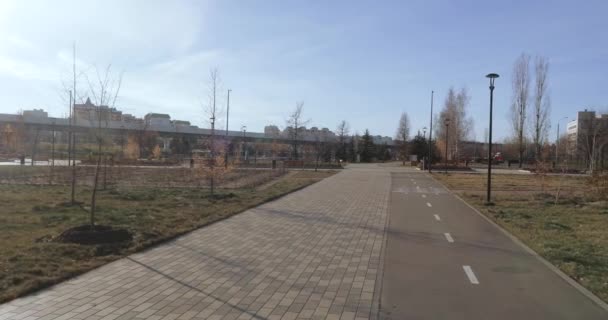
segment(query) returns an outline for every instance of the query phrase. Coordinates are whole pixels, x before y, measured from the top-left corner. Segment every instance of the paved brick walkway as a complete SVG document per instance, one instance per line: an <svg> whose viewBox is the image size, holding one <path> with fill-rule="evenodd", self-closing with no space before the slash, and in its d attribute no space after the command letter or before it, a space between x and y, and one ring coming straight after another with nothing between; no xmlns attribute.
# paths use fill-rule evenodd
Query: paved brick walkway
<svg viewBox="0 0 608 320"><path fill-rule="evenodd" d="M388 171L356 168L347 170L298 192L191 233L161 246L117 261L34 295L0 305L0 319L293 319L366 319L374 317L376 279L380 270L390 188L390 175Z"/></svg>

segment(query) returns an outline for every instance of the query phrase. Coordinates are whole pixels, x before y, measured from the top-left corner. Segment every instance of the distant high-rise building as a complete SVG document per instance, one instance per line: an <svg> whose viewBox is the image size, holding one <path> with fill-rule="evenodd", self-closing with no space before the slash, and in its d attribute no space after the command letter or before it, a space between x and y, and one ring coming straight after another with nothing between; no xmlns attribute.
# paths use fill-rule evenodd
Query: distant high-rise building
<svg viewBox="0 0 608 320"><path fill-rule="evenodd" d="M264 127L264 135L267 137L276 138L280 137L281 133L280 129L275 125L269 125Z"/></svg>
<svg viewBox="0 0 608 320"><path fill-rule="evenodd" d="M590 153L594 153L599 157L603 159L608 150L603 146L608 145L608 114L598 114L594 111L589 111L585 109L584 111L578 111L576 119L568 122L566 131L568 144L567 150L569 155L580 160L588 159ZM591 150L596 147L598 150Z"/></svg>

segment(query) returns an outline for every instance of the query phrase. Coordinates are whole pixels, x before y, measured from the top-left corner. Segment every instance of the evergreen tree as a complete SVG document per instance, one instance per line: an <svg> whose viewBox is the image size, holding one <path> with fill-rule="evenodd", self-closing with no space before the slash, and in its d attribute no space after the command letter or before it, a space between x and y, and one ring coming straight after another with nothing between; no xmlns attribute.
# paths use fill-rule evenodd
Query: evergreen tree
<svg viewBox="0 0 608 320"><path fill-rule="evenodd" d="M428 150L429 152L427 140L419 134L414 137L415 138L411 141L410 148L410 154L418 155L418 159L422 159L424 157L428 156Z"/></svg>
<svg viewBox="0 0 608 320"><path fill-rule="evenodd" d="M360 148L360 152L361 162L371 162L375 156L376 150L373 140L370 134L368 129L367 128L364 134L361 139Z"/></svg>
<svg viewBox="0 0 608 320"><path fill-rule="evenodd" d="M419 160L421 160L428 157L429 147L428 140L423 136L419 133L410 141L410 147L409 154L417 155ZM433 150L433 157L432 162L436 162L440 160L442 155L440 151L436 145L435 139L432 144Z"/></svg>
<svg viewBox="0 0 608 320"><path fill-rule="evenodd" d="M387 143L383 143L377 147L377 151L376 158L380 161L386 161L390 160L391 156Z"/></svg>

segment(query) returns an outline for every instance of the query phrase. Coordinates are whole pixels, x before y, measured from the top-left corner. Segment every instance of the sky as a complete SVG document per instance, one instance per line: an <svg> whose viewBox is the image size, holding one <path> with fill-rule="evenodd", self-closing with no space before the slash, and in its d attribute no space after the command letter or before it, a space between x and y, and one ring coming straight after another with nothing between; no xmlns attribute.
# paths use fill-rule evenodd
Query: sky
<svg viewBox="0 0 608 320"><path fill-rule="evenodd" d="M522 53L545 56L550 60L549 89L551 104L551 138L555 137L557 121L564 117L574 118L577 111L586 109L608 110L608 18L608 1L469 1L337 1L231 1L175 1L137 0L69 1L2 0L0 6L0 113L15 113L19 110L42 108L52 116L65 116L68 112L67 89L72 78L73 48L76 47L77 90L79 99L85 99L96 72L110 65L115 75L122 74L122 84L116 104L116 108L140 117L149 112L169 113L173 119L186 120L202 127L209 127L208 116L204 110L208 100L210 70L217 68L221 78L218 105L226 106L226 91L230 88L230 129L237 129L245 125L248 131L262 132L265 125L272 124L282 127L299 100L304 102L304 118L310 120L309 126L335 128L341 120L347 120L353 133L369 129L372 134L394 136L400 115L405 111L410 118L412 134L429 126L431 90L435 92L434 111L439 112L449 87L467 88L471 97L467 112L475 121L471 138L482 141L489 122L489 94L487 73L497 73L494 106L494 140L504 139L512 133L509 117L512 94L511 78L514 61ZM225 117L220 117L219 128L224 126Z"/></svg>

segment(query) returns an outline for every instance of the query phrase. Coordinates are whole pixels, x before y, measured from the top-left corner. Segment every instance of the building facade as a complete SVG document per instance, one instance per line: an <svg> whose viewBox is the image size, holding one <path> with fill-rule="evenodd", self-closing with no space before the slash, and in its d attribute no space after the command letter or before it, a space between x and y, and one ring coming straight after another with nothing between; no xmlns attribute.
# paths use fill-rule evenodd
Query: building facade
<svg viewBox="0 0 608 320"><path fill-rule="evenodd" d="M591 169L602 168L607 165L608 155L608 114L600 114L586 109L583 111L579 111L576 118L568 123L566 131L568 145L566 150L571 161L582 164Z"/></svg>

